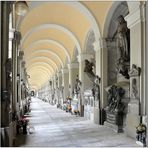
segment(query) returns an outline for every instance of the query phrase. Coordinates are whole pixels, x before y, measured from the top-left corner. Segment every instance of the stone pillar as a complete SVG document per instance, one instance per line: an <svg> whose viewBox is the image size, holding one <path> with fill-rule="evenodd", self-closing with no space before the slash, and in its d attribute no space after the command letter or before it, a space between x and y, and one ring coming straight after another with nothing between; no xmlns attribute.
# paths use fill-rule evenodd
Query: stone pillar
<svg viewBox="0 0 148 148"><path fill-rule="evenodd" d="M80 80L82 84L81 88L81 92L80 96L79 105L80 116L84 116L84 92L87 88L87 86L89 86L91 82L88 77L84 71L85 65L85 59L89 60L90 62L93 57L94 59L94 56L90 54L82 53L79 55L78 54L79 69L79 80Z"/></svg>
<svg viewBox="0 0 148 148"><path fill-rule="evenodd" d="M62 93L62 73L60 72L57 73L58 81L58 94L59 92L58 97L58 104L62 105L62 101L63 103L62 98L63 98Z"/></svg>
<svg viewBox="0 0 148 148"><path fill-rule="evenodd" d="M71 99L73 96L74 84L75 86L77 76L79 73L79 64L77 63L70 63L69 65L68 63L69 77L69 87L70 95Z"/></svg>
<svg viewBox="0 0 148 148"><path fill-rule="evenodd" d="M21 89L22 86L21 81L22 74L21 73L22 67L21 69L22 63L24 52L23 51L19 51L18 62L17 76L18 80L17 81L18 91L16 92L18 92L17 96L18 100L18 112L19 112L18 116L22 115L23 106L22 101L22 97L21 99L22 94Z"/></svg>
<svg viewBox="0 0 148 148"><path fill-rule="evenodd" d="M69 69L65 68L61 70L62 72L62 85L64 89L63 90L63 101L65 101L67 97L68 95L69 97L69 75L68 70Z"/></svg>
<svg viewBox="0 0 148 148"><path fill-rule="evenodd" d="M137 2L133 3L136 5L129 4L132 2L128 2L128 3L130 6L130 12L126 17L125 19L127 20L127 25L130 30L130 66L132 69L132 65L135 64L136 66L141 68L140 83L137 87L139 87L140 92L139 93L140 100L139 101L141 102L141 106L139 106L139 103L134 101L134 102L130 100L129 104L128 105L128 111L126 127L126 131L127 135L128 135L135 138L136 136L136 128L135 128L140 122L140 116L142 116L143 120L143 121L141 122L146 123L145 119L146 115L146 99L145 92L147 91L145 86L146 66L146 45L145 47L146 41L146 11L145 13L146 9L145 6L146 2ZM133 78L130 78L130 83L132 83L131 80ZM139 113L139 108L141 108L141 110ZM131 87L130 90L132 89Z"/></svg>
<svg viewBox="0 0 148 148"><path fill-rule="evenodd" d="M13 64L12 68L13 66L12 77L12 107L14 112L16 112L17 108L16 110L16 105L18 101L17 90L17 70L18 66L17 68L18 63L16 62L18 62L17 57L18 59L18 49L20 41L20 32L16 31L14 33L14 37L12 41L12 66Z"/></svg>
<svg viewBox="0 0 148 148"><path fill-rule="evenodd" d="M146 67L146 88L144 89L148 90L148 67ZM148 107L146 107L146 118L147 120L148 112ZM145 98L148 98L148 91L146 91L145 94ZM145 64L148 63L148 58L145 58ZM148 9L146 9L146 19L148 16L148 14L147 16L148 12ZM148 50L146 50L146 52L145 56L148 57ZM146 49L148 49L148 42L146 42ZM147 104L148 103L148 99L146 99L146 103L144 104ZM148 3L146 3L146 8L148 8ZM148 26L148 21L146 21L146 26ZM146 32L148 32L148 27L146 27ZM147 137L146 143L148 143L148 139ZM147 131L147 136L148 134L148 129ZM147 123L147 125L148 125L148 124Z"/></svg>
<svg viewBox="0 0 148 148"><path fill-rule="evenodd" d="M25 81L26 77L25 76L25 66L26 62L24 61L22 61L21 64L21 78L20 76L21 80L21 94L22 106L23 110L22 113L24 116L25 111L24 113L25 110L25 106L26 102L25 100L26 98L26 94Z"/></svg>
<svg viewBox="0 0 148 148"><path fill-rule="evenodd" d="M7 77L6 66L7 61L8 57L8 53L9 37L9 10L10 12L9 6L10 8L9 3L11 2L6 1L2 1L1 4L1 56L2 54L1 59L2 64L1 67L1 86L2 93L1 104L1 134L3 141L2 139L1 143L2 141L1 146L7 147L12 146L12 137L10 136L9 127L10 126L9 123L10 99L10 95L8 91Z"/></svg>

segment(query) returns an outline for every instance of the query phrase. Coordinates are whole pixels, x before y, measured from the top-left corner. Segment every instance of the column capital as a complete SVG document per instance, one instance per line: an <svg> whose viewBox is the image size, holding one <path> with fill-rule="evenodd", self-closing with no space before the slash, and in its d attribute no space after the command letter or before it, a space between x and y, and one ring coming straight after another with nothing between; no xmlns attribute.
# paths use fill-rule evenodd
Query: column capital
<svg viewBox="0 0 148 148"><path fill-rule="evenodd" d="M61 69L62 74L68 73L68 69L66 68L62 68L64 69Z"/></svg>
<svg viewBox="0 0 148 148"><path fill-rule="evenodd" d="M79 63L77 62L72 63L68 64L68 69L74 69L79 67Z"/></svg>
<svg viewBox="0 0 148 148"><path fill-rule="evenodd" d="M99 40L94 42L93 44L94 48L95 51L99 51L104 48L106 48L106 42L105 38L100 38Z"/></svg>
<svg viewBox="0 0 148 148"><path fill-rule="evenodd" d="M94 55L85 53L82 53L77 56L78 60L79 63L85 61L85 59L91 60L89 59L94 58Z"/></svg>

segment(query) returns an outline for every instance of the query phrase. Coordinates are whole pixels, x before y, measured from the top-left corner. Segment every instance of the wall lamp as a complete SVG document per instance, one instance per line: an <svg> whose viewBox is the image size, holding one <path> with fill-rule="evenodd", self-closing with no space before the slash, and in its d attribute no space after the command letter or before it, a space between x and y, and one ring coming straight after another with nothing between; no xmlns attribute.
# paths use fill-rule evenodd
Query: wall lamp
<svg viewBox="0 0 148 148"><path fill-rule="evenodd" d="M27 13L28 9L28 6L26 1L16 1L15 4L15 11L17 15L19 15L23 16Z"/></svg>
<svg viewBox="0 0 148 148"><path fill-rule="evenodd" d="M23 16L28 12L29 8L26 1L15 1L12 6L13 21L13 28L16 28L15 23L16 19L15 21L15 16L16 14L20 16Z"/></svg>

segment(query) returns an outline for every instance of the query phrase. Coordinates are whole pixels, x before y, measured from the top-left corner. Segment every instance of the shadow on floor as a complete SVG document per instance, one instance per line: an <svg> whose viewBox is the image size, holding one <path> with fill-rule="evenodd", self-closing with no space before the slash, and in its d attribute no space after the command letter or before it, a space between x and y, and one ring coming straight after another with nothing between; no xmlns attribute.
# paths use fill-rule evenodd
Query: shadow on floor
<svg viewBox="0 0 148 148"><path fill-rule="evenodd" d="M18 135L16 136L15 147L17 147L25 144L27 139L27 134L25 135Z"/></svg>

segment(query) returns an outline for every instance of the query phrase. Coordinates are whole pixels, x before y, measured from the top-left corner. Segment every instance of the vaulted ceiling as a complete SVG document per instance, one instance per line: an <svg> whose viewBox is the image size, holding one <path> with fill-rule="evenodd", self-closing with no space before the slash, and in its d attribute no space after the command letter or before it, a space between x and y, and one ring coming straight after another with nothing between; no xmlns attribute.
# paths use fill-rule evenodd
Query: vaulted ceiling
<svg viewBox="0 0 148 148"><path fill-rule="evenodd" d="M77 48L79 53L83 52L85 44L86 36L90 29L94 29L94 31L99 30L95 33L99 35L97 37L101 36L104 23L107 13L112 3L113 2L42 2L28 1L29 11L24 18L19 19L19 29L22 35L21 44L21 48L24 52L24 58L26 65L27 72L30 76L29 82L32 89L38 89L46 82L57 72L69 62L72 62L73 59L74 49Z"/></svg>

